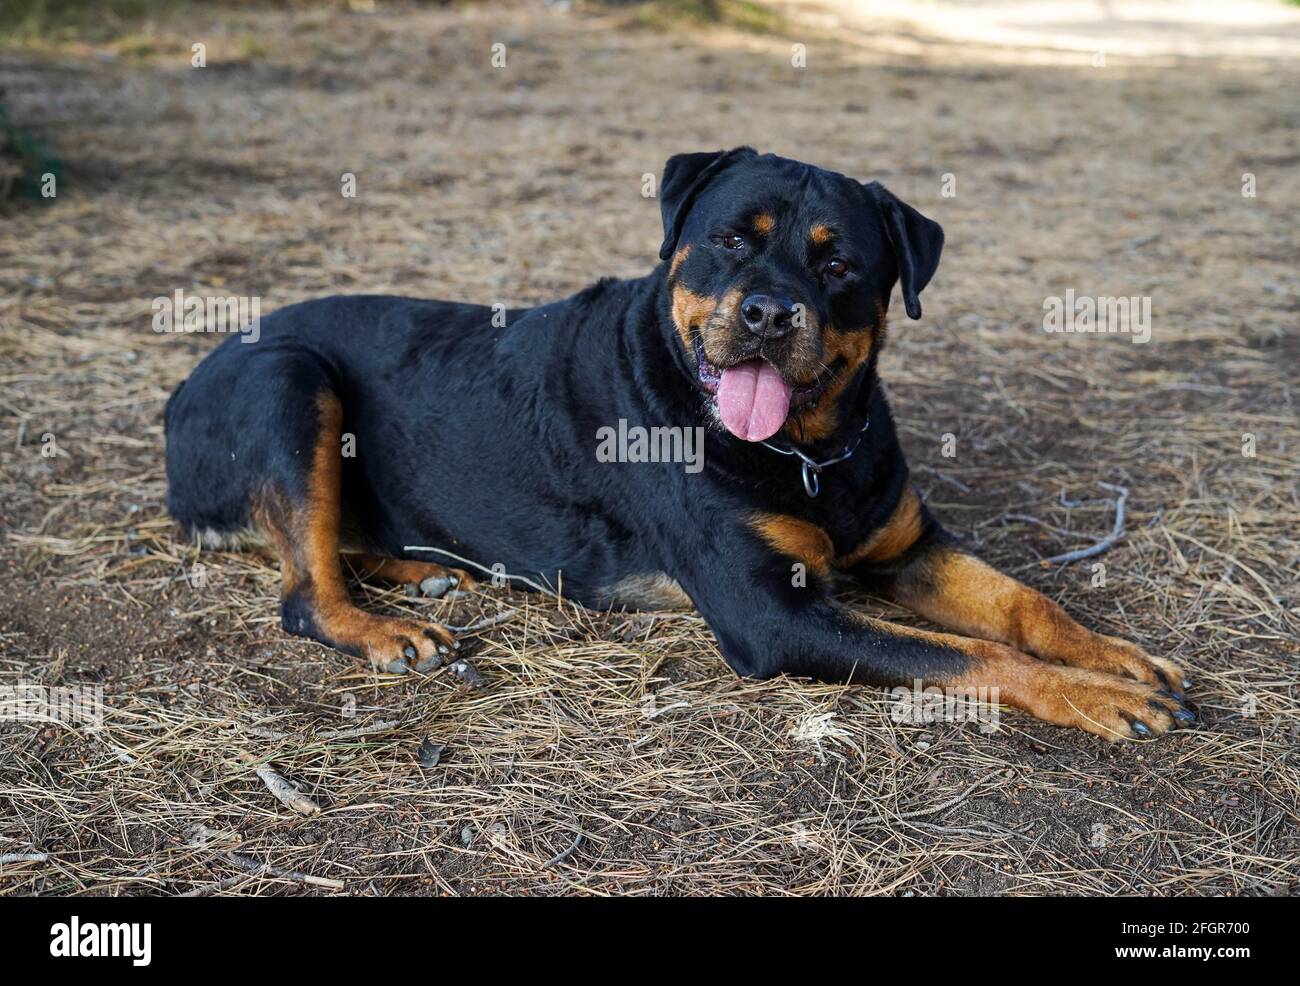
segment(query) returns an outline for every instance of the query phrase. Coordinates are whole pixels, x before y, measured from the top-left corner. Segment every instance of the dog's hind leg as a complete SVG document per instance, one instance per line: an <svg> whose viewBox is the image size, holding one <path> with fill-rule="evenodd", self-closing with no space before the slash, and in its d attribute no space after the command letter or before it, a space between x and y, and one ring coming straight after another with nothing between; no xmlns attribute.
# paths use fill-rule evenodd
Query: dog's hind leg
<svg viewBox="0 0 1300 986"><path fill-rule="evenodd" d="M379 669L395 673L434 668L458 646L452 633L444 627L408 618L370 614L359 609L350 598L344 576L339 547L342 506L342 454L343 410L337 395L325 388L315 396L316 430L310 448L292 459L293 475L272 477L254 503L253 518L280 556L282 577L281 618L284 629L293 634L308 637L350 654L367 658ZM401 574L418 574L413 567ZM421 566L426 578L432 571Z"/></svg>

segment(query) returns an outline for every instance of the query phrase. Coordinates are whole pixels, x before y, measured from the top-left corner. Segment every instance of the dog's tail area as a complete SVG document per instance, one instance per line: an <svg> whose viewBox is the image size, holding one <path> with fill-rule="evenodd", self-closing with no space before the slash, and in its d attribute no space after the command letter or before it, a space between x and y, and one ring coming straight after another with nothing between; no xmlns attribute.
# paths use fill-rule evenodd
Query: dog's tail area
<svg viewBox="0 0 1300 986"><path fill-rule="evenodd" d="M173 408L189 378L182 380L173 390L168 398L164 407L164 430L165 434L170 428Z"/></svg>
<svg viewBox="0 0 1300 986"><path fill-rule="evenodd" d="M189 485L169 480L167 502L168 510L190 539L195 540L205 549L221 551L258 551L267 548L266 538L243 516L232 522L229 518L212 516L200 506L204 501L202 497L196 498L192 489L183 491L177 487ZM179 399L189 379L179 382L171 393L164 407L164 433L169 442L177 439L174 417Z"/></svg>

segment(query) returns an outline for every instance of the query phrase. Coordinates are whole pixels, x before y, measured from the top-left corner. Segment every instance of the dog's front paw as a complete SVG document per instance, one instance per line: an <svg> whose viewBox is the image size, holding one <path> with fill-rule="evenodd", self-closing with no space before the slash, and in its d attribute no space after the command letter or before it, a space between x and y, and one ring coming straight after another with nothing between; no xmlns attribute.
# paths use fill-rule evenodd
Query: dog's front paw
<svg viewBox="0 0 1300 986"><path fill-rule="evenodd" d="M1040 672L1033 675L1029 688L1019 695L1016 703L1039 718L1060 725L1080 728L1111 741L1155 738L1174 728L1195 722L1196 716L1173 691L1161 684L1084 669L1043 665Z"/></svg>
<svg viewBox="0 0 1300 986"><path fill-rule="evenodd" d="M1084 646L1071 649L1066 655L1059 655L1068 666L1090 670L1155 685L1173 694L1181 700L1190 682L1181 668L1172 661L1150 655L1137 645L1121 638L1092 633Z"/></svg>

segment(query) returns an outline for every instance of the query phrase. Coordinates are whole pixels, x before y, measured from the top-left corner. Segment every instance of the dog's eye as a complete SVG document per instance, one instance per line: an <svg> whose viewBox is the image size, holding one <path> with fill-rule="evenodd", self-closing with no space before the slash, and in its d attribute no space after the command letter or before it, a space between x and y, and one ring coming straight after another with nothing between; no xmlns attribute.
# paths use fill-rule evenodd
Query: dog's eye
<svg viewBox="0 0 1300 986"><path fill-rule="evenodd" d="M742 236L735 234L727 234L719 237L718 240L726 249L733 250L741 250L745 248L746 242Z"/></svg>
<svg viewBox="0 0 1300 986"><path fill-rule="evenodd" d="M826 266L826 271L836 277L843 277L848 273L849 269L847 263L840 258L836 257L831 259Z"/></svg>

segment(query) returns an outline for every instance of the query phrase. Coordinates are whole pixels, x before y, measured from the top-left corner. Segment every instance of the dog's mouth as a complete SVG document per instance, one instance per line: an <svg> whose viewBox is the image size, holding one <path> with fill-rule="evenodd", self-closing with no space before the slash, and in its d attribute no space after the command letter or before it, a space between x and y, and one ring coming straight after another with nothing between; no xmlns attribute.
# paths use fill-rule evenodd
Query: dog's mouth
<svg viewBox="0 0 1300 986"><path fill-rule="evenodd" d="M744 360L722 368L707 359L701 339L697 336L694 343L698 380L703 389L714 396L714 403L722 423L731 434L746 441L756 442L765 440L778 432L788 419L792 411L808 405L817 399L835 374L837 368L833 365L808 384L795 386L787 382L773 364L761 357Z"/></svg>

